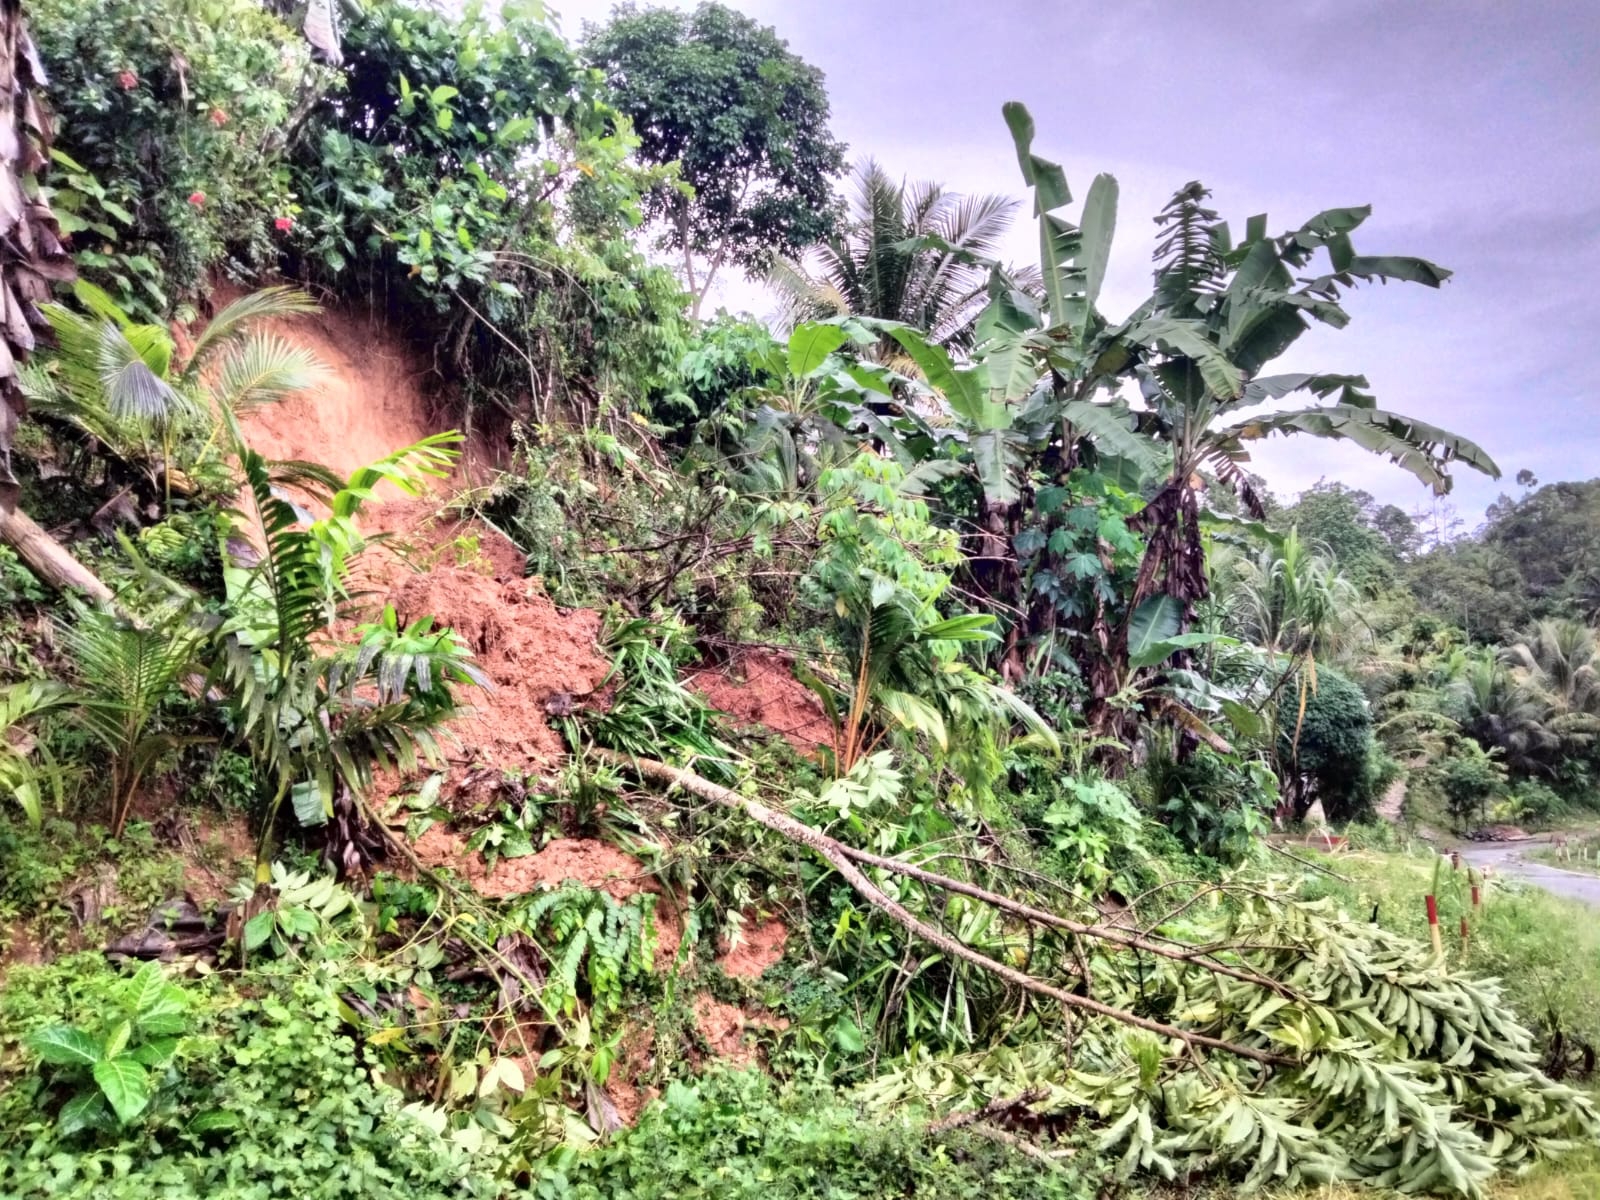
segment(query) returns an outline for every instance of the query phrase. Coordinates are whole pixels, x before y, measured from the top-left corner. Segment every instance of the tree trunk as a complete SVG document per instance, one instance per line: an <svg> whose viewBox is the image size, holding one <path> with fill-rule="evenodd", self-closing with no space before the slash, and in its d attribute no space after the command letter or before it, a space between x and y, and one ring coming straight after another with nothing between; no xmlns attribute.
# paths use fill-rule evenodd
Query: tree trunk
<svg viewBox="0 0 1600 1200"><path fill-rule="evenodd" d="M59 590L80 592L105 608L113 606L114 598L110 589L35 522L19 509L0 507L0 543L13 547L22 560L41 580Z"/></svg>

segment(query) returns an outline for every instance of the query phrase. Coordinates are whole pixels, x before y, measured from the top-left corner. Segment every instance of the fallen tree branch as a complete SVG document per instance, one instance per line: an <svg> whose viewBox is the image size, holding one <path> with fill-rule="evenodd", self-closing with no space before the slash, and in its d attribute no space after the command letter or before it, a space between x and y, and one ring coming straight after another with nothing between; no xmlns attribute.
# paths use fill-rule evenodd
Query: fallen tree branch
<svg viewBox="0 0 1600 1200"><path fill-rule="evenodd" d="M870 905L886 914L907 931L950 956L972 964L1024 990L1074 1008L1185 1043L1191 1049L1202 1046L1272 1065L1294 1065L1294 1060L1278 1054L1173 1026L1067 991L989 957L927 924L876 886L852 860L864 852L850 850L835 839L783 813L686 770L653 760L641 759L601 748L590 752L601 761L635 770L641 776L680 787L695 796L736 810L762 826L809 847L823 859ZM902 873L909 873L904 864L881 860ZM1083 931L1094 937L1102 931L1086 926Z"/></svg>
<svg viewBox="0 0 1600 1200"><path fill-rule="evenodd" d="M1011 1097L994 1098L980 1108L956 1113L931 1123L926 1130L934 1135L1020 1109L1024 1109L1048 1096L1047 1088L1035 1087Z"/></svg>

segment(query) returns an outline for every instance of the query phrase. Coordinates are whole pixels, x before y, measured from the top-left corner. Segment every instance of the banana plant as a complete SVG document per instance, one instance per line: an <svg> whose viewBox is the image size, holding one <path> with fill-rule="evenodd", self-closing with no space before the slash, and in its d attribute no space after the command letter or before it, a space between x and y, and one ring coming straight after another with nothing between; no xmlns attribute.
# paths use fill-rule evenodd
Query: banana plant
<svg viewBox="0 0 1600 1200"><path fill-rule="evenodd" d="M1206 203L1209 193L1196 182L1178 191L1157 219L1162 229L1154 293L1131 318L1103 336L1095 370L1135 376L1146 404L1139 430L1168 449L1171 458L1165 481L1135 521L1147 544L1130 612L1151 596L1166 595L1179 601L1185 626L1196 603L1208 593L1200 500L1207 474L1235 492L1254 517L1264 512L1245 469L1249 443L1276 434L1344 439L1387 457L1439 492L1447 491L1457 463L1498 478L1500 469L1478 445L1459 435L1377 407L1364 376L1338 373L1261 374L1315 323L1341 329L1351 319L1340 301L1359 282L1394 280L1438 288L1450 272L1420 258L1358 256L1349 236L1370 215L1369 207L1330 209L1283 235L1268 236L1265 215L1249 219L1245 240L1235 246L1227 225ZM1314 402L1306 407L1259 413L1260 406L1294 394L1309 394ZM1319 253L1326 256L1326 272L1306 276Z"/></svg>

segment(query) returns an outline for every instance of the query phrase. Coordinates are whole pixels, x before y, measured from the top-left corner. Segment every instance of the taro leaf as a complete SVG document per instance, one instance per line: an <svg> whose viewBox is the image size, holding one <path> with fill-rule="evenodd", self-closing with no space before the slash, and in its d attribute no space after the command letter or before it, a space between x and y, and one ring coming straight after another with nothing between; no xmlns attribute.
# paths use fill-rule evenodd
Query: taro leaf
<svg viewBox="0 0 1600 1200"><path fill-rule="evenodd" d="M143 1112L151 1097L147 1072L143 1066L129 1055L97 1062L93 1069L93 1075L103 1094L120 1121L126 1125Z"/></svg>
<svg viewBox="0 0 1600 1200"><path fill-rule="evenodd" d="M52 1026L26 1037L26 1044L43 1062L59 1065L83 1066L96 1064L102 1057L101 1044L83 1032L67 1026Z"/></svg>

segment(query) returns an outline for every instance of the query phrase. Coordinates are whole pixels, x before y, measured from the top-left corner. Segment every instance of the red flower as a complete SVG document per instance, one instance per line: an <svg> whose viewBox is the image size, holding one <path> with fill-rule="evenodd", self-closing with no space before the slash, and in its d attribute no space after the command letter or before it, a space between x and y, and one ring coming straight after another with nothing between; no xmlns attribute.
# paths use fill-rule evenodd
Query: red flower
<svg viewBox="0 0 1600 1200"><path fill-rule="evenodd" d="M290 216L280 216L274 219L274 225L276 229L281 232L287 232L291 230L294 224L294 219Z"/></svg>
<svg viewBox="0 0 1600 1200"><path fill-rule="evenodd" d="M219 128L228 123L230 118L226 112L219 108L213 108L209 113L208 118L213 125Z"/></svg>
<svg viewBox="0 0 1600 1200"><path fill-rule="evenodd" d="M188 203L197 209L202 208L206 201L206 196L203 191L195 190L188 198Z"/></svg>
<svg viewBox="0 0 1600 1200"><path fill-rule="evenodd" d="M135 72L126 68L118 74L117 79L118 85L124 90L132 90L138 86L138 78Z"/></svg>

